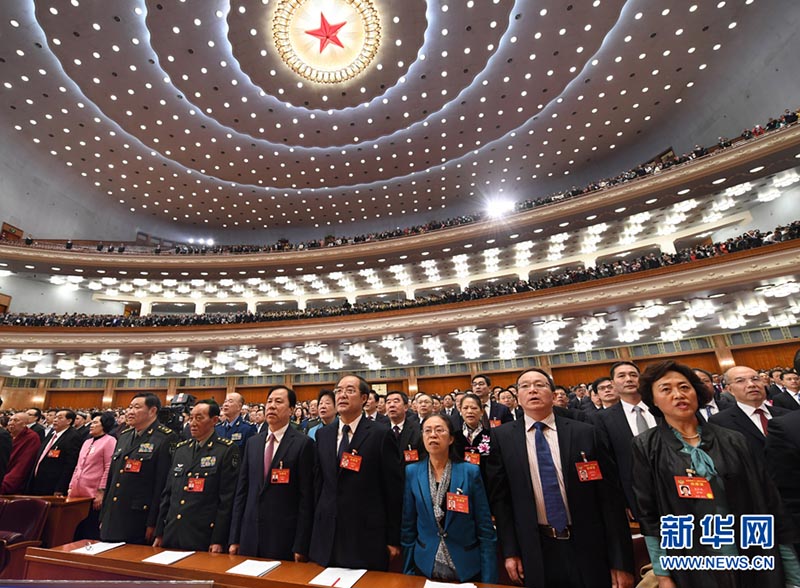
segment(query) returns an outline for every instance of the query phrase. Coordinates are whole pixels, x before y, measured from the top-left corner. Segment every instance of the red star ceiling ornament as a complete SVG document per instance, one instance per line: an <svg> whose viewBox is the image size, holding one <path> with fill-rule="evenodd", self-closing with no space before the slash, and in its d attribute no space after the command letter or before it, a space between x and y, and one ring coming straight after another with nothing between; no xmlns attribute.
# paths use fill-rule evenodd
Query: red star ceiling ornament
<svg viewBox="0 0 800 588"><path fill-rule="evenodd" d="M306 34L319 38L320 44L319 52L321 54L328 45L332 43L344 49L344 46L338 38L338 31L347 24L347 20L336 24L329 23L325 17L324 13L320 12L320 17L321 21L319 29L305 30Z"/></svg>

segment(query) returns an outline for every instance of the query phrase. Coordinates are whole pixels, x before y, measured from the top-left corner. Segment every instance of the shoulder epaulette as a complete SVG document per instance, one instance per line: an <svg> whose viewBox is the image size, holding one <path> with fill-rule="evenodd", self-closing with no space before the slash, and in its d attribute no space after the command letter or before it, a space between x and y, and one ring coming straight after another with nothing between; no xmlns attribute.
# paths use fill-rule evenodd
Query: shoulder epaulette
<svg viewBox="0 0 800 588"><path fill-rule="evenodd" d="M176 445L176 447L180 447L187 444L191 441L193 441L190 439L188 440L184 440L180 442Z"/></svg>
<svg viewBox="0 0 800 588"><path fill-rule="evenodd" d="M232 445L235 443L230 439L225 438L221 437L219 437L217 438L218 442L219 442L226 445Z"/></svg>
<svg viewBox="0 0 800 588"><path fill-rule="evenodd" d="M159 432L166 434L170 434L174 432L173 430L168 427L164 426L166 425L159 424L157 428Z"/></svg>
<svg viewBox="0 0 800 588"><path fill-rule="evenodd" d="M126 429L122 430L119 434L119 435L123 435L134 430L133 427L127 427Z"/></svg>

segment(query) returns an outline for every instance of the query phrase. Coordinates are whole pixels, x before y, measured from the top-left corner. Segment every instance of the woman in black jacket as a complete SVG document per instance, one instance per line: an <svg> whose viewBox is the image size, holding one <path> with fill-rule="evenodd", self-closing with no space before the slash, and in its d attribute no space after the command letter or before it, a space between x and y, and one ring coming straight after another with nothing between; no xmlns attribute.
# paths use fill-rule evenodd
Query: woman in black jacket
<svg viewBox="0 0 800 588"><path fill-rule="evenodd" d="M779 588L800 583L800 566L791 544L797 541L795 530L787 516L776 489L761 463L753 458L742 434L706 422L696 414L698 407L707 404L709 392L690 367L669 360L649 366L640 378L639 392L654 414L663 416L662 423L633 439L633 487L641 527L660 587L721 588ZM660 557L683 555L736 556L772 556L775 563L774 570L747 571L667 570L662 567ZM774 515L774 545L742 548L741 515ZM669 525L674 530L688 523L691 527L691 536L667 531Z"/></svg>

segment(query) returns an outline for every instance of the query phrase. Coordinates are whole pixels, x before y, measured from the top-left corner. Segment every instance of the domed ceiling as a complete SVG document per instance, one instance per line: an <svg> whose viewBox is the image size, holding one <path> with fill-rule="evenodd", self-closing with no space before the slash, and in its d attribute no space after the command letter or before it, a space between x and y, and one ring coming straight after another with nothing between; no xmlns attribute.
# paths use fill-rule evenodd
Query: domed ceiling
<svg viewBox="0 0 800 588"><path fill-rule="evenodd" d="M31 142L52 156L53 173L69 172L106 197L123 214L211 230L287 227L355 229L359 223L407 224L409 217L445 218L473 210L494 199L516 200L542 195L548 185L568 185L581 168L635 147L642 138L669 128L673 116L689 112L719 90L719 76L729 73L732 48L760 42L748 25L776 8L763 1L743 0L712 2L593 0L441 0L245 0L217 1L44 0L4 2L0 27L0 107L8 140ZM639 153L640 162L658 153Z"/></svg>

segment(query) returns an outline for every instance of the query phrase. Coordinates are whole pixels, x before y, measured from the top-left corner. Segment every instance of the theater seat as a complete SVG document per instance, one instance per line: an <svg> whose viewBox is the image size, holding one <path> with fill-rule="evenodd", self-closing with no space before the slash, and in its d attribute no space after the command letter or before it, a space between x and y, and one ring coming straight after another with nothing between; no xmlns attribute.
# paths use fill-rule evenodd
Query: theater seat
<svg viewBox="0 0 800 588"><path fill-rule="evenodd" d="M35 547L41 545L41 537L50 506L48 502L34 498L21 498L4 502L0 516L0 579L19 579L23 577L24 569L24 555L27 547Z"/></svg>

